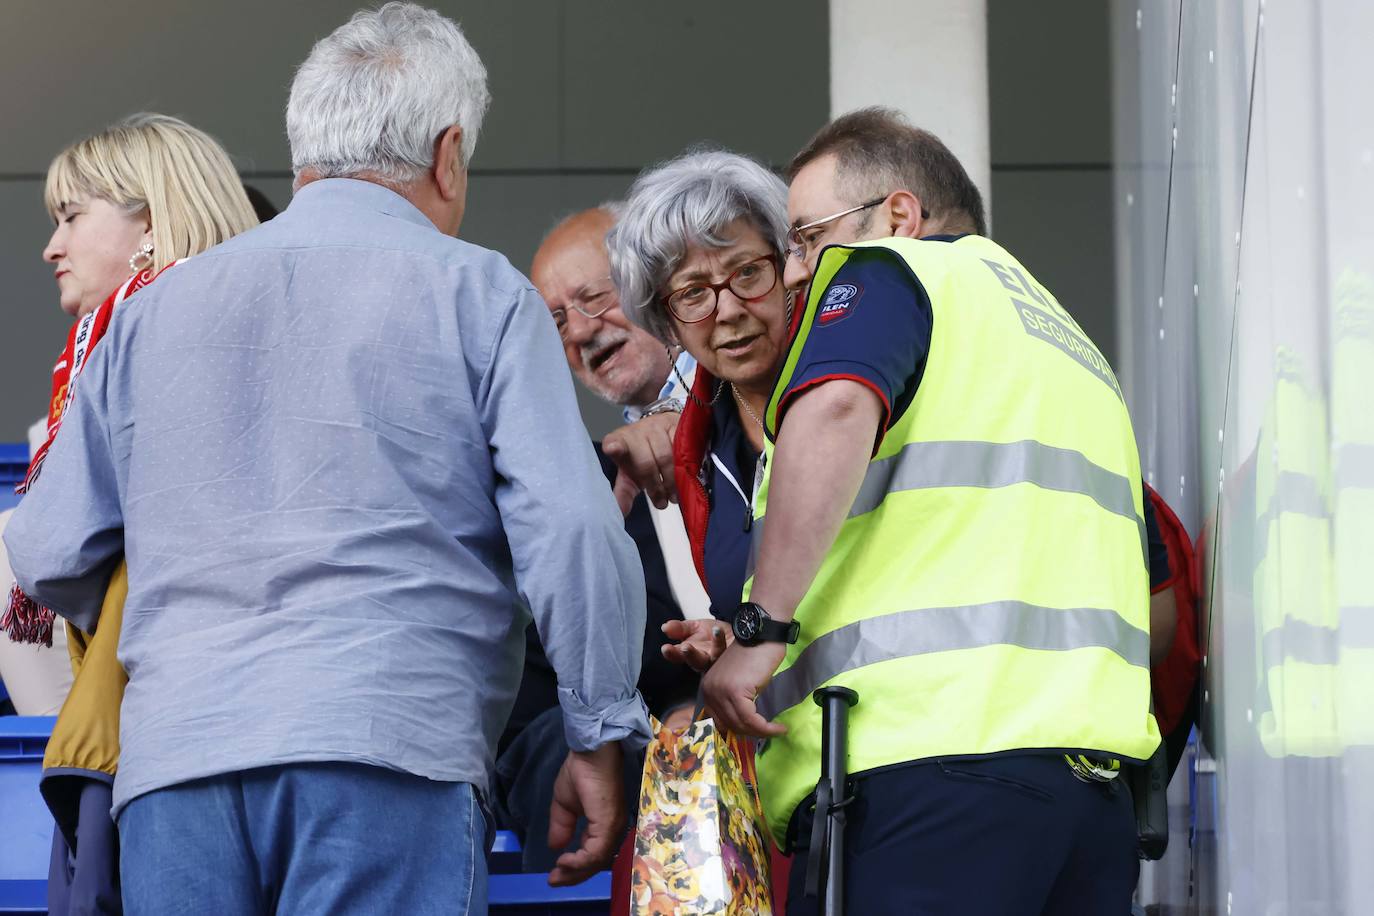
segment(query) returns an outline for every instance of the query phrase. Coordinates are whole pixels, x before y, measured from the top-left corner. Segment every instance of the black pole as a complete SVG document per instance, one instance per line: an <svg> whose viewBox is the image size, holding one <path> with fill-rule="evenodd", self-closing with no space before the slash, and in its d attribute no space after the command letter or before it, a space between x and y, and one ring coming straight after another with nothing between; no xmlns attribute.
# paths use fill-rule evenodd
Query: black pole
<svg viewBox="0 0 1374 916"><path fill-rule="evenodd" d="M819 688L813 694L813 700L822 710L821 783L828 785L829 811L817 810L812 830L823 830L826 838L826 859L821 911L824 916L843 916L844 882L843 876L844 830L847 820L845 805L848 800L846 793L847 771L847 717L849 708L857 704L859 697L855 691L841 686Z"/></svg>

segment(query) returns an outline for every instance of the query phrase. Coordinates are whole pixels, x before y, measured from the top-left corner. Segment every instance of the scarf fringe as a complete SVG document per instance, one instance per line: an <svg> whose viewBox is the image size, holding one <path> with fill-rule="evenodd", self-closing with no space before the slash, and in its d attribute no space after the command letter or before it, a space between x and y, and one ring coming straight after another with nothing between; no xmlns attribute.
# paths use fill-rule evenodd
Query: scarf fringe
<svg viewBox="0 0 1374 916"><path fill-rule="evenodd" d="M38 604L15 584L11 588L4 613L0 617L0 631L4 631L12 642L40 645L51 648L53 641L55 614L51 609Z"/></svg>

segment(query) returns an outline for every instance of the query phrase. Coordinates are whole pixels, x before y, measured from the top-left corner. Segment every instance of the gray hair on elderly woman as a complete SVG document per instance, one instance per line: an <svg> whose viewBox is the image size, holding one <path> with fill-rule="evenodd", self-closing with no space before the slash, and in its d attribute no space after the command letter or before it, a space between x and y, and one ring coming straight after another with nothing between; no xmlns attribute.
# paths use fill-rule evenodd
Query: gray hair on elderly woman
<svg viewBox="0 0 1374 916"><path fill-rule="evenodd" d="M606 237L612 279L619 293L622 309L630 319L667 344L675 339L671 322L659 290L675 270L691 246L727 248L734 240L719 236L721 230L742 217L755 227L780 255L787 231L787 187L779 177L750 157L721 150L692 151L641 174L630 190L618 222Z"/></svg>

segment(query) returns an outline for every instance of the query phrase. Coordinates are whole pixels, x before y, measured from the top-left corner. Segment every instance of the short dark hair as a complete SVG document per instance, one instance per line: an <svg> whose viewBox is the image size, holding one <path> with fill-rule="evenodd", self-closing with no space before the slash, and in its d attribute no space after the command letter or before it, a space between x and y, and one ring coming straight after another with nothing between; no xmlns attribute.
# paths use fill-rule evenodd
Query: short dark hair
<svg viewBox="0 0 1374 916"><path fill-rule="evenodd" d="M959 161L936 135L909 124L897 110L876 106L857 110L836 118L820 130L791 161L785 173L789 184L807 164L832 153L837 157L836 179L857 201L901 189L915 193L928 213L954 226L961 222L978 235L988 234L982 195Z"/></svg>

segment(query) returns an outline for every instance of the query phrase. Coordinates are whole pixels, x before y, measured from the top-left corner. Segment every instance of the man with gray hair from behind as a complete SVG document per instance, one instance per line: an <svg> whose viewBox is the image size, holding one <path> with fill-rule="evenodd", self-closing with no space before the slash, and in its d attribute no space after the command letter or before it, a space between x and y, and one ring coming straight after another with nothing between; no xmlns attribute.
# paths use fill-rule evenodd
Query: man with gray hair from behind
<svg viewBox="0 0 1374 916"><path fill-rule="evenodd" d="M131 300L88 365L43 479L18 510L6 538L20 587L85 630L96 630L108 576L123 554L130 574L119 657L129 673L113 802L120 833L125 909L141 916L193 912L237 914L486 913L486 786L495 744L516 695L526 623L532 615L557 677L569 754L555 786L549 842L556 849L570 844L578 817L588 819L578 847L561 855L549 880L574 884L605 865L622 835L621 742L642 745L649 731L637 689L645 611L643 572L581 422L556 332L536 291L501 255L455 240L463 215L469 162L488 101L485 68L454 22L411 3L391 3L356 16L317 44L294 78L286 117L298 193L278 219L191 259Z"/></svg>

